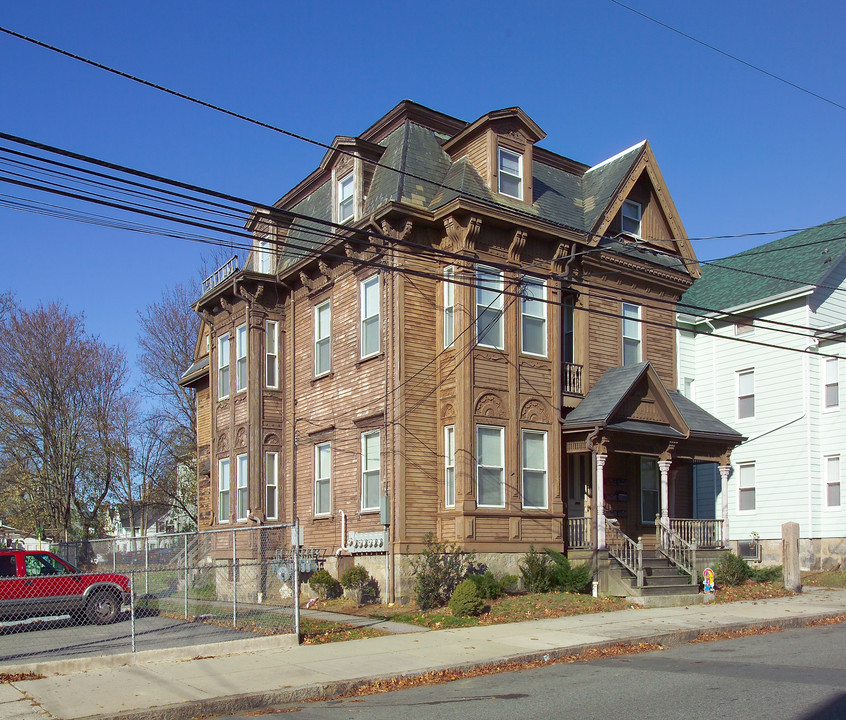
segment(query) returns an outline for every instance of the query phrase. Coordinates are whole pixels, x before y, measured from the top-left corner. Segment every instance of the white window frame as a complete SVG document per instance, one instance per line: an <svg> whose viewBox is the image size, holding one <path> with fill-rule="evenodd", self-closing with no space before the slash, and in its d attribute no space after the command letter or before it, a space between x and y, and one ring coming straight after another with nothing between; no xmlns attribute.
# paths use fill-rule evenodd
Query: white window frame
<svg viewBox="0 0 846 720"><path fill-rule="evenodd" d="M246 324L242 324L236 328L236 363L235 367L236 383L236 393L246 391L248 384L248 333Z"/></svg>
<svg viewBox="0 0 846 720"><path fill-rule="evenodd" d="M522 505L524 509L548 509L548 433L544 431L523 429L521 435L522 481ZM531 436L538 436L542 438L543 444L543 467L527 467L526 448L526 438ZM527 481L531 482L533 478L542 482L543 496L543 503L539 505L528 504L526 500L527 473L529 476Z"/></svg>
<svg viewBox="0 0 846 720"><path fill-rule="evenodd" d="M266 387L270 389L279 389L278 341L279 337L278 332L278 321L266 320L265 337L265 377Z"/></svg>
<svg viewBox="0 0 846 720"><path fill-rule="evenodd" d="M380 292L379 275L377 274L365 279L360 282L360 356L362 360L379 354L381 349L380 302ZM369 306L367 300L367 290L375 285L376 289L375 309ZM375 327L375 335L376 347L368 352L366 348L366 341L368 337L368 332L374 332Z"/></svg>
<svg viewBox="0 0 846 720"><path fill-rule="evenodd" d="M250 512L249 495L249 468L248 455L244 453L236 456L236 521L245 523Z"/></svg>
<svg viewBox="0 0 846 720"><path fill-rule="evenodd" d="M231 510L230 491L231 485L231 463L229 458L223 458L218 461L218 523L229 523L229 519Z"/></svg>
<svg viewBox="0 0 846 720"><path fill-rule="evenodd" d="M823 406L825 411L831 411L839 409L839 365L838 358L825 358L823 371L824 375L823 380ZM833 390L834 402L829 403L828 393L830 387Z"/></svg>
<svg viewBox="0 0 846 720"><path fill-rule="evenodd" d="M842 472L840 468L841 458L840 454L830 454L823 457L824 466L823 493L823 505L826 510L833 511L839 511L843 508L842 485ZM830 504L829 499L829 491L833 486L837 486L838 494L838 504ZM832 479L832 464L836 464L836 477Z"/></svg>
<svg viewBox="0 0 846 720"><path fill-rule="evenodd" d="M331 477L332 456L331 449L331 441L315 444L314 465L314 474L315 478L314 495L314 517L320 517L330 516L332 512ZM320 486L326 485L326 495L328 499L328 509L323 509L318 507L318 503L320 496ZM321 468L320 455L323 448L327 450L326 468ZM324 474L321 474L321 470L325 470Z"/></svg>
<svg viewBox="0 0 846 720"><path fill-rule="evenodd" d="M737 420L743 420L754 419L756 414L755 401L755 372L754 368L748 368L736 372L736 414ZM751 412L741 415L741 402L751 397ZM740 387L743 382L742 378L751 377L751 392L741 393L745 388Z"/></svg>
<svg viewBox="0 0 846 720"><path fill-rule="evenodd" d="M642 228L642 204L631 200L624 200L621 210L621 228L622 232L637 238L641 238ZM634 232L626 228L627 220L632 223L636 223L637 228Z"/></svg>
<svg viewBox="0 0 846 720"><path fill-rule="evenodd" d="M525 276L523 280L523 290L521 300L521 353L538 357L547 357L548 351L547 326L547 285L545 281ZM527 324L533 322L539 324L542 328L541 336L542 340L542 349L527 349L526 344L527 331L526 333ZM533 295L529 288L541 289L539 296ZM539 309L539 315L530 311L531 309ZM538 308L533 308L536 304Z"/></svg>
<svg viewBox="0 0 846 720"><path fill-rule="evenodd" d="M693 378L685 377L683 380L683 385L682 394L688 399L695 402L695 379Z"/></svg>
<svg viewBox="0 0 846 720"><path fill-rule="evenodd" d="M274 251L273 244L269 235L262 239L256 241L256 251L257 262L255 263L256 271L265 274L273 274L275 270L273 262L274 256Z"/></svg>
<svg viewBox="0 0 846 720"><path fill-rule="evenodd" d="M217 371L218 377L218 400L223 400L229 397L230 391L230 339L228 333L218 338L218 367Z"/></svg>
<svg viewBox="0 0 846 720"><path fill-rule="evenodd" d="M455 508L455 425L449 425L444 427L444 505L448 508Z"/></svg>
<svg viewBox="0 0 846 720"><path fill-rule="evenodd" d="M621 302L622 342L622 365L629 365L636 364L642 361L643 357L642 350L642 306L633 303ZM626 362L626 347L633 347L636 349L637 359L631 363ZM628 314L633 310L635 311L635 316Z"/></svg>
<svg viewBox="0 0 846 720"><path fill-rule="evenodd" d="M345 223L355 219L355 172L350 172L337 180L336 188L337 196L337 223Z"/></svg>
<svg viewBox="0 0 846 720"><path fill-rule="evenodd" d="M736 320L734 327L734 335L740 337L753 335L755 327L754 324L754 320L747 318Z"/></svg>
<svg viewBox="0 0 846 720"><path fill-rule="evenodd" d="M505 508L505 469L504 426L476 425L476 489L477 507ZM482 503L481 476L485 471L498 472L499 476L499 483L500 503ZM499 465L489 463L490 459L482 457L482 444L479 440L485 431L494 431L498 434L499 444Z"/></svg>
<svg viewBox="0 0 846 720"><path fill-rule="evenodd" d="M523 172L523 155L516 151L501 147L498 147L497 160L498 193L519 200L523 200L524 193ZM517 174L503 169L503 157L508 156L517 161ZM516 195L504 189L503 176L516 181L518 191Z"/></svg>
<svg viewBox="0 0 846 720"><path fill-rule="evenodd" d="M361 433L361 511L376 511L380 509L381 482L381 431L377 429ZM375 441L377 451L374 458L368 458L367 447L368 441ZM367 504L368 496L371 492L376 496L370 498L371 504ZM368 488L368 484L372 486L375 482L375 494L373 487ZM375 466L370 463L375 461Z"/></svg>
<svg viewBox="0 0 846 720"><path fill-rule="evenodd" d="M279 518L278 478L278 452L274 451L267 451L265 454L265 515L268 520L275 520Z"/></svg>
<svg viewBox="0 0 846 720"><path fill-rule="evenodd" d="M756 466L755 461L738 463L737 512L740 514L754 514L757 510L757 489ZM741 500L744 491L751 491L752 503L752 508L741 509ZM751 485L749 483L751 477Z"/></svg>
<svg viewBox="0 0 846 720"><path fill-rule="evenodd" d="M443 328L444 332L443 341L443 345L444 349L452 347L455 339L455 306L454 295L455 287L454 283L455 275L455 266L447 266L443 272Z"/></svg>
<svg viewBox="0 0 846 720"><path fill-rule="evenodd" d="M478 346L502 350L505 350L504 313L503 295L505 285L503 272L487 266L479 265L476 269L476 338ZM482 331L481 322L483 316L488 317L495 317ZM488 301L483 297L483 293L496 293L496 297ZM490 341L492 333L496 336Z"/></svg>
<svg viewBox="0 0 846 720"><path fill-rule="evenodd" d="M331 351L331 309L330 300L326 300L314 306L314 373L315 377L320 377L330 373L332 364ZM319 365L319 361L321 356L321 349L327 346L326 355L326 367L324 368ZM321 313L325 308L326 314L324 323L321 323Z"/></svg>

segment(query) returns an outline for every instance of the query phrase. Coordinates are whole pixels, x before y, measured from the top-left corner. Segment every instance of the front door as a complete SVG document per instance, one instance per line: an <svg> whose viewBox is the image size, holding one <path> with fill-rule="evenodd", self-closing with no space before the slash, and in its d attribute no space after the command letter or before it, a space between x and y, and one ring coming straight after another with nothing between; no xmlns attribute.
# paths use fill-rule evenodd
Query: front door
<svg viewBox="0 0 846 720"><path fill-rule="evenodd" d="M656 517L660 511L660 475L656 458L641 456L640 461L641 515L641 525L654 526Z"/></svg>

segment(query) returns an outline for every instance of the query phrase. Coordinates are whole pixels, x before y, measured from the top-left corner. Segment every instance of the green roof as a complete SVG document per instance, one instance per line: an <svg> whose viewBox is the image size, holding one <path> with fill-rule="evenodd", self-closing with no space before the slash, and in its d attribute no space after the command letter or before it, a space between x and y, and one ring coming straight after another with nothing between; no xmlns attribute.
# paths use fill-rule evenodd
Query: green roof
<svg viewBox="0 0 846 720"><path fill-rule="evenodd" d="M682 297L679 306L680 312L684 312L687 305L722 311L781 296L805 287L819 285L830 271L846 253L846 218L841 218L827 223L708 264L702 263L702 275Z"/></svg>

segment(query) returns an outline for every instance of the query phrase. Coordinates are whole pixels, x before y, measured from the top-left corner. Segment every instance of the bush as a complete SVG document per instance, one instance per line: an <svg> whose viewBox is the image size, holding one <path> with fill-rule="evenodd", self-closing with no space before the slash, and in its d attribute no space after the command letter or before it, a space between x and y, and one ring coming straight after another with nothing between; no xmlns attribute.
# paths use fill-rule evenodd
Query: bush
<svg viewBox="0 0 846 720"><path fill-rule="evenodd" d="M720 585L724 585L733 586L742 584L748 579L752 577L753 572L748 563L736 554L729 552L721 558L714 568L715 576L715 582Z"/></svg>
<svg viewBox="0 0 846 720"><path fill-rule="evenodd" d="M471 579L467 579L458 584L449 601L449 607L453 615L457 617L462 617L477 616L483 611L485 604L483 600L478 593L476 584Z"/></svg>
<svg viewBox="0 0 846 720"><path fill-rule="evenodd" d="M340 597L342 593L340 584L331 575L326 569L319 569L313 573L308 582L310 588L317 594L320 599L330 599Z"/></svg>
<svg viewBox="0 0 846 720"><path fill-rule="evenodd" d="M475 585L477 593L481 599L496 599L502 596L505 590L501 581L494 576L489 570L481 574L472 574L467 577Z"/></svg>
<svg viewBox="0 0 846 720"><path fill-rule="evenodd" d="M465 554L458 546L435 541L433 533L427 533L424 548L420 556L411 559L412 572L415 577L415 597L418 607L423 610L446 605L456 588L467 576L469 568L475 560L475 553Z"/></svg>
<svg viewBox="0 0 846 720"><path fill-rule="evenodd" d="M553 588L566 592L577 593L583 592L591 582L593 577L593 569L587 562L573 567L568 558L561 553L546 547L546 552L553 562L550 568L551 579Z"/></svg>
<svg viewBox="0 0 846 720"><path fill-rule="evenodd" d="M369 582L370 576L366 569L362 566L354 565L346 570L341 576L340 583L343 588L348 590L359 591Z"/></svg>
<svg viewBox="0 0 846 720"><path fill-rule="evenodd" d="M529 551L523 558L523 562L518 565L526 590L533 593L542 593L547 592L552 589L553 584L550 563L550 558L547 554L538 553L532 544Z"/></svg>
<svg viewBox="0 0 846 720"><path fill-rule="evenodd" d="M752 574L751 579L756 582L774 582L782 580L783 576L783 568L780 564L779 566L770 567L750 568Z"/></svg>

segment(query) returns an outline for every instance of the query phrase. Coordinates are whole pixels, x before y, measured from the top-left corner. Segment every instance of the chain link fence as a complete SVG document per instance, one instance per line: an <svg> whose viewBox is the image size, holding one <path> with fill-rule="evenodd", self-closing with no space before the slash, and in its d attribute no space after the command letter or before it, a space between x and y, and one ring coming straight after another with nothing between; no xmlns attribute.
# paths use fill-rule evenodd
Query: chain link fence
<svg viewBox="0 0 846 720"><path fill-rule="evenodd" d="M295 527L287 524L134 538L120 538L51 544L49 551L0 550L0 665L188 646L281 634L299 634L299 586L301 573L309 573L322 566L322 550L292 545Z"/></svg>

